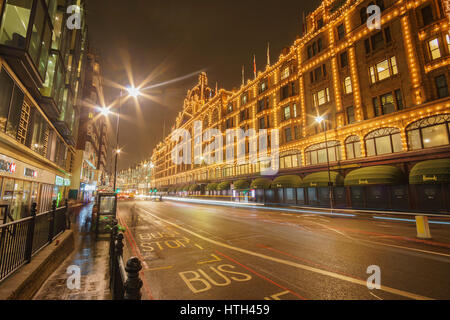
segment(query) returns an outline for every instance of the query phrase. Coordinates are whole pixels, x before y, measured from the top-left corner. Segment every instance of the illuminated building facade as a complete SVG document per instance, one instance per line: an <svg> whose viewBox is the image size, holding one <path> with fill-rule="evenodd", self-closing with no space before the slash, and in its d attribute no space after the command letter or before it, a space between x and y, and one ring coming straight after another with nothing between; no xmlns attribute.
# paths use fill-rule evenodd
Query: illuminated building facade
<svg viewBox="0 0 450 320"><path fill-rule="evenodd" d="M11 218L15 220L28 216L32 202L38 203L39 212L49 211L53 200L57 200L57 206L64 205L64 199L67 198L72 176L74 148L78 130L78 122L77 107L80 102L81 73L83 72L83 48L87 35L82 1L48 0L0 0L0 197L0 204L9 206ZM78 4L82 10L81 29L70 29L66 27L67 5ZM10 220L2 219L1 223Z"/></svg>
<svg viewBox="0 0 450 320"><path fill-rule="evenodd" d="M282 176L296 176L301 179L285 179L291 183L273 183L271 191L264 194L265 201L291 204L328 206L328 170L331 170L335 206L348 207L449 211L450 153L450 101L448 85L450 81L450 53L449 22L441 0L381 0L373 1L323 1L316 10L307 16L305 33L284 50L275 64L269 65L253 80L249 80L237 90L214 92L208 85L206 74L200 74L198 85L189 91L183 107L172 130L181 128L193 133L193 121L202 121L203 129L216 128L225 134L226 129L280 129L280 172L270 180ZM260 164L174 165L171 154L175 144L168 135L155 149L151 160L154 165L151 185L160 189L173 191L180 186L197 184L204 193L206 185L215 182L247 180L249 184L260 176ZM382 10L380 30L367 28L367 6L377 4ZM325 117L327 142L325 143L324 126L315 122L318 116ZM199 137L193 137L192 149ZM203 140L203 148L209 143Z"/></svg>
<svg viewBox="0 0 450 320"><path fill-rule="evenodd" d="M80 200L84 202L88 202L92 200L96 192L103 189L109 185L106 178L107 165L107 161L109 153L108 126L108 121L101 113L101 107L104 103L103 84L99 57L92 53L88 53L86 56L83 91L83 104L79 106L80 114L80 124L75 154L73 176L69 199Z"/></svg>

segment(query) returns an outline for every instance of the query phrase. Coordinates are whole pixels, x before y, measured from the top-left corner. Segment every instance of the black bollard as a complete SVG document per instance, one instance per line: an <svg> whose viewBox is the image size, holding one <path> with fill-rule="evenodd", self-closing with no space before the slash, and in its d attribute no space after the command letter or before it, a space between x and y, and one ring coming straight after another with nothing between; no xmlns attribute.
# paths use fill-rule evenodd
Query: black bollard
<svg viewBox="0 0 450 320"><path fill-rule="evenodd" d="M142 266L140 260L135 257L130 258L128 261L125 269L127 273L127 279L124 286L125 291L124 300L141 300L142 295L141 290L143 283L139 276L140 269L142 271Z"/></svg>

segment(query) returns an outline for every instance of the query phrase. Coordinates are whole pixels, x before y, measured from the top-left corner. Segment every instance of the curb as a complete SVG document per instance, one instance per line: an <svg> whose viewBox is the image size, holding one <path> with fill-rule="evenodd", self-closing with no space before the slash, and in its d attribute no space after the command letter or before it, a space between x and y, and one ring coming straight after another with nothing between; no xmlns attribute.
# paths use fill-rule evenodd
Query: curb
<svg viewBox="0 0 450 320"><path fill-rule="evenodd" d="M24 266L0 285L0 300L31 300L47 279L74 250L75 244L74 234L72 230L67 230L35 256L30 263Z"/></svg>

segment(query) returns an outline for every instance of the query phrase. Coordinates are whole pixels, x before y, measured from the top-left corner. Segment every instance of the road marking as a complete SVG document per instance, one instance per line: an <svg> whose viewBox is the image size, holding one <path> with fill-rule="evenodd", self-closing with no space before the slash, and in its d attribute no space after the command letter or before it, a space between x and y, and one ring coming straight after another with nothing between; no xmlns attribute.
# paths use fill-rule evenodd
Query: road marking
<svg viewBox="0 0 450 320"><path fill-rule="evenodd" d="M355 241L361 241L378 245L398 248L406 250L414 251L424 253L436 255L442 255L440 256L450 257L450 255L442 253L431 251L419 249L403 246L388 244L380 242L363 239L360 239L352 237L341 232L331 227L326 226L316 222L311 222L323 227L324 228L328 229L342 235L343 236ZM399 238L396 236L390 236L382 235L385 237L390 237Z"/></svg>
<svg viewBox="0 0 450 320"><path fill-rule="evenodd" d="M280 297L291 293L290 291L286 291L276 294L272 295L269 297L265 297L264 300L281 300Z"/></svg>
<svg viewBox="0 0 450 320"><path fill-rule="evenodd" d="M133 235L132 235L128 226L125 221L118 216L117 217L118 221L119 220L120 224L125 226L126 230L124 234L133 251L139 257L140 257L141 261L145 261L144 260L140 251L134 239ZM147 296L150 300L154 300L153 296L149 287L146 280L145 276L143 276L142 279L144 288L147 294ZM140 272L143 274L143 271Z"/></svg>
<svg viewBox="0 0 450 320"><path fill-rule="evenodd" d="M369 292L370 294L379 300L384 300L371 292Z"/></svg>
<svg viewBox="0 0 450 320"><path fill-rule="evenodd" d="M194 245L200 249L200 250L204 250L205 249L198 244L196 244Z"/></svg>
<svg viewBox="0 0 450 320"><path fill-rule="evenodd" d="M171 269L174 267L172 266L168 266L166 267L161 267L148 269L145 271L153 271L166 270Z"/></svg>
<svg viewBox="0 0 450 320"><path fill-rule="evenodd" d="M197 262L197 264L206 264L216 262L222 261L222 259L216 255L215 254L211 254L211 255L214 259L213 260L203 261Z"/></svg>
<svg viewBox="0 0 450 320"><path fill-rule="evenodd" d="M281 259L269 256L259 253L236 247L208 238L171 222L154 214L143 208L139 208L153 217L201 239L216 245L246 254L290 266L340 280L367 287L367 282L350 277L341 275L331 272L286 260ZM401 290L385 286L382 286L381 290L397 295L417 300L434 300L431 298Z"/></svg>
<svg viewBox="0 0 450 320"><path fill-rule="evenodd" d="M260 274L251 268L244 265L235 260L228 256L223 253L216 251L219 255L221 255L227 259L235 263L249 271L266 281L275 285L280 288L285 290L290 293L296 296L302 300L306 300L307 299L297 293L283 286L264 276Z"/></svg>

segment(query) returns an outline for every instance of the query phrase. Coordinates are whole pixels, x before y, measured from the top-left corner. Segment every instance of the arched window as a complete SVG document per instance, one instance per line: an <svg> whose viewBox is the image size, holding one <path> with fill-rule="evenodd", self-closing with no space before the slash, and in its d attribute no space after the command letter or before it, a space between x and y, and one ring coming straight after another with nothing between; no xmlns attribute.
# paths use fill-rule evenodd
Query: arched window
<svg viewBox="0 0 450 320"><path fill-rule="evenodd" d="M293 151L288 151L281 154L280 157L280 169L285 169L301 167L302 163L302 156L300 151L296 150L291 150Z"/></svg>
<svg viewBox="0 0 450 320"><path fill-rule="evenodd" d="M328 151L328 160L331 162L339 161L342 159L341 154L341 144L337 141L330 141L327 145L324 143L314 145L309 147L305 150L306 160L306 165L313 165L318 164L327 163L327 149Z"/></svg>
<svg viewBox="0 0 450 320"><path fill-rule="evenodd" d="M399 128L382 128L368 134L365 139L366 148L368 157L373 156L394 153L401 152L403 148L402 147L401 134Z"/></svg>
<svg viewBox="0 0 450 320"><path fill-rule="evenodd" d="M361 146L361 142L359 137L355 135L347 138L345 142L346 152L347 158L348 160L362 157Z"/></svg>
<svg viewBox="0 0 450 320"><path fill-rule="evenodd" d="M444 114L423 119L413 123L407 127L408 145L410 150L417 150L447 145L450 143L450 114Z"/></svg>

